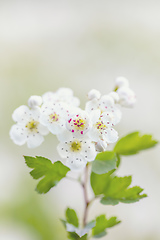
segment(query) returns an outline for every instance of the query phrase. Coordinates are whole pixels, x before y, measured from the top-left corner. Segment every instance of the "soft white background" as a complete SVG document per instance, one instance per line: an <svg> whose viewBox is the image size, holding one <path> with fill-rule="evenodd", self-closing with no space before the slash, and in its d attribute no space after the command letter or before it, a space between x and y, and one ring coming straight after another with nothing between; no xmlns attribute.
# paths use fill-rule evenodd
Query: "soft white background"
<svg viewBox="0 0 160 240"><path fill-rule="evenodd" d="M156 139L160 139L159 111L160 97L159 91L160 87L160 2L151 0L141 1L114 0L110 1L88 1L68 1L29 1L0 1L0 107L1 111L0 138L0 202L2 206L5 201L12 203L12 197L16 192L23 177L30 178L29 171L25 165L22 155L42 155L48 157L54 161L59 159L56 149L57 140L52 136L48 136L42 146L33 150L28 150L26 146L20 147L13 144L9 138L8 133L12 123L11 114L19 105L26 104L29 96L35 94L40 95L49 90L55 91L60 87L71 87L76 95L81 99L81 106L84 107L87 92L93 88L98 89L104 94L112 90L114 86L114 81L117 76L124 76L129 79L131 88L137 93L137 103L134 109L124 109L122 121L117 127L120 136L139 129L143 133L152 133ZM108 235L102 239L118 240L160 240L160 206L159 202L160 194L159 188L160 178L160 161L159 156L160 152L159 145L154 149L149 150L138 155L123 159L118 176L133 175L133 184L144 188L149 197L137 203L129 205L121 204L115 207L102 206L96 201L90 209L89 220L103 212L108 216L116 215L123 221L120 225L108 231ZM77 209L78 214L82 218L83 204L83 198L81 190L77 184L67 180L62 182L42 198L50 202L55 201L52 211L58 210L56 218L62 218L66 205ZM31 233L24 234L22 227L7 226L9 230L5 231L6 227L2 222L0 229L0 238L5 240L22 239L37 240L36 236ZM35 183L30 191L34 191ZM61 240L61 231L59 235Z"/></svg>

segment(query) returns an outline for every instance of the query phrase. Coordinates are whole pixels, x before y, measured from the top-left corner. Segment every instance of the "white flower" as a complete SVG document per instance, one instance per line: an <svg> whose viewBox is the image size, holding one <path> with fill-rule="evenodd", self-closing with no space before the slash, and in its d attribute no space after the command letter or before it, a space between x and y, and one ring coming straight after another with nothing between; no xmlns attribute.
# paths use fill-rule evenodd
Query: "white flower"
<svg viewBox="0 0 160 240"><path fill-rule="evenodd" d="M89 100L91 100L95 98L98 99L100 99L101 95L101 93L97 90L93 89L89 91L87 95Z"/></svg>
<svg viewBox="0 0 160 240"><path fill-rule="evenodd" d="M112 120L112 123L115 125L120 122L122 114L120 110L115 104L115 100L112 96L108 95L104 95L98 100L94 98L93 100L87 102L86 105L85 110L89 113L90 113L95 110L99 109L101 112L101 113L105 112L109 115Z"/></svg>
<svg viewBox="0 0 160 240"><path fill-rule="evenodd" d="M64 103L60 103L56 102L56 103L47 102L43 104L41 110L40 122L49 129L50 132L56 135L61 133L65 127L66 122L69 114L69 108L68 104L67 107ZM68 110L67 108L68 105Z"/></svg>
<svg viewBox="0 0 160 240"><path fill-rule="evenodd" d="M88 138L82 139L80 139L72 137L69 141L64 142L60 142L57 147L57 149L61 157L67 159L66 164L71 170L77 170L81 169L85 167L87 162L93 161L95 158L97 153L96 152L94 143L89 139Z"/></svg>
<svg viewBox="0 0 160 240"><path fill-rule="evenodd" d="M80 100L76 97L73 96L73 91L71 89L67 88L60 88L55 92L47 92L44 94L43 94L42 98L44 103L47 102L53 102L51 103L60 102L64 102L73 106L78 107L80 104Z"/></svg>
<svg viewBox="0 0 160 240"><path fill-rule="evenodd" d="M30 109L26 106L22 105L14 111L12 117L15 122L17 122L16 124L12 126L10 132L10 136L14 143L18 145L22 145L26 143L26 141L29 148L34 148L40 145L44 140L43 134L44 135L48 134L48 129L41 124L40 124L39 120L40 116L40 111L38 108L29 110Z"/></svg>
<svg viewBox="0 0 160 240"><path fill-rule="evenodd" d="M89 116L87 112L80 110L82 111L77 112L75 115L71 115L68 120L66 124L67 129L71 132L72 132L73 136L76 137L83 137L90 129L92 124Z"/></svg>
<svg viewBox="0 0 160 240"><path fill-rule="evenodd" d="M117 141L118 139L118 135L117 131L113 129L114 123L113 125L113 120L109 114L105 112L104 112L101 114L99 110L92 112L92 118L93 126L91 130L89 131L88 135L92 140L93 141L98 143L98 148L106 149L107 145L107 143L113 143Z"/></svg>
<svg viewBox="0 0 160 240"><path fill-rule="evenodd" d="M117 89L123 86L128 87L129 85L129 81L124 77L117 77L115 81L116 87Z"/></svg>
<svg viewBox="0 0 160 240"><path fill-rule="evenodd" d="M125 87L120 87L117 91L118 94L120 99L119 100L119 104L120 104L125 107L133 107L135 105L136 101L136 96L134 92L135 91L133 91L128 87L127 87L123 86Z"/></svg>
<svg viewBox="0 0 160 240"><path fill-rule="evenodd" d="M41 105L42 103L42 98L43 97L34 95L32 96L28 99L28 106L31 108L36 108L36 107Z"/></svg>

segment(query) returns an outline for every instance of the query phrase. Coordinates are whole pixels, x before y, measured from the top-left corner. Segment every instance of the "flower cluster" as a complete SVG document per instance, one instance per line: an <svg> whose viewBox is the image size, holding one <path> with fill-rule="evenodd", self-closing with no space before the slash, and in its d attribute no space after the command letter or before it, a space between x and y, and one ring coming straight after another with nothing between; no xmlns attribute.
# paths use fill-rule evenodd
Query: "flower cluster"
<svg viewBox="0 0 160 240"><path fill-rule="evenodd" d="M116 79L115 90L107 95L103 95L98 91L93 89L88 94L88 100L86 103L85 110L83 110L79 107L80 103L79 99L73 95L72 90L67 88L61 88L56 92L48 92L40 96L31 96L28 101L28 106L23 105L17 108L13 113L12 117L16 124L11 127L10 134L11 139L13 140L15 144L20 145L27 143L29 148L34 148L39 146L44 140L44 135L47 135L49 132L57 136L59 143L57 147L60 156L66 159L66 165L74 170L84 168L86 163L94 160L98 152L105 151L107 148L108 144L116 142L118 138L118 133L113 127L120 122L122 113L121 115L120 105L127 107L132 107L135 102L135 94L129 87L128 81L123 76Z"/></svg>

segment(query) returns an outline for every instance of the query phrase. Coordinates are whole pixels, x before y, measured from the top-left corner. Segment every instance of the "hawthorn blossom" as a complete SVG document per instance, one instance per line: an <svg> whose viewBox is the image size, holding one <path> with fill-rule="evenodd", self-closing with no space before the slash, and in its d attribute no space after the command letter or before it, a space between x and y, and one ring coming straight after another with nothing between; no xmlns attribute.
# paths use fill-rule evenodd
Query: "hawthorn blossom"
<svg viewBox="0 0 160 240"><path fill-rule="evenodd" d="M86 105L85 110L89 113L90 113L95 110L99 109L101 112L101 113L105 112L109 115L112 120L112 122L115 126L121 120L121 116L122 116L120 109L115 105L115 98L117 98L117 96L113 95L115 96L108 94L110 95L103 95L99 100L95 98L87 102Z"/></svg>
<svg viewBox="0 0 160 240"><path fill-rule="evenodd" d="M118 139L118 134L116 130L114 130L113 126L114 126L112 117L106 112L104 112L101 114L100 110L97 110L92 112L92 119L93 125L91 129L88 134L88 135L92 140L93 141L97 143L97 149L100 148L105 150L107 148L107 144L116 142Z"/></svg>
<svg viewBox="0 0 160 240"><path fill-rule="evenodd" d="M65 125L67 118L69 114L69 107L68 110L65 104L56 102L56 103L47 102L43 104L41 110L40 122L49 129L50 132L56 135L61 133L65 127Z"/></svg>
<svg viewBox="0 0 160 240"><path fill-rule="evenodd" d="M46 102L50 102L54 103L57 102L63 102L71 105L77 107L80 105L80 100L78 98L73 96L73 91L69 88L60 88L55 92L47 92L44 94L43 94L42 98L44 103Z"/></svg>
<svg viewBox="0 0 160 240"><path fill-rule="evenodd" d="M64 142L60 142L57 147L58 152L62 158L68 159L66 161L66 165L72 170L76 170L81 169L85 167L87 162L93 161L95 158L97 153L96 152L94 143L88 138L80 139L76 138L72 136L69 141Z"/></svg>
<svg viewBox="0 0 160 240"><path fill-rule="evenodd" d="M40 110L39 108L33 109L30 110L27 106L23 105L19 107L13 112L12 117L16 124L12 126L10 132L10 136L14 143L21 146L22 145L26 143L27 143L28 147L30 148L34 148L39 146L44 140L44 139L43 135L47 135L49 131L48 130L47 128L42 125L39 121L40 115Z"/></svg>
<svg viewBox="0 0 160 240"><path fill-rule="evenodd" d="M73 136L76 137L80 137L80 138L84 136L90 129L92 124L88 113L84 111L80 110L82 111L80 111L73 115L71 115L66 123L66 127L71 133L72 131Z"/></svg>

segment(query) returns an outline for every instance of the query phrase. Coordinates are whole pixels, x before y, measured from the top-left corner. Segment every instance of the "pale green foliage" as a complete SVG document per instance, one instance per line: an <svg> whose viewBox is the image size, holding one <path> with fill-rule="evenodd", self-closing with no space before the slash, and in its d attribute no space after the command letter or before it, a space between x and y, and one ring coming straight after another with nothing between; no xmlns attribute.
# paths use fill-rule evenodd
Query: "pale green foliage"
<svg viewBox="0 0 160 240"><path fill-rule="evenodd" d="M102 204L111 205L115 205L119 203L120 202L126 203L130 203L138 201L142 198L146 197L148 195L144 194L140 195L140 193L144 190L141 188L136 186L131 188L127 188L130 186L132 180L131 176L126 177L122 177L112 176L110 171L109 173L100 175L93 173L91 175L91 185L94 192L98 197L98 195L102 196L101 201Z"/></svg>
<svg viewBox="0 0 160 240"><path fill-rule="evenodd" d="M114 226L118 224L119 223L121 222L116 220L118 219L115 217L111 217L110 219L106 219L106 216L104 215L100 215L100 216L96 218L96 224L94 228L92 229L92 233L93 237L98 238L105 236L107 232L106 233L106 229Z"/></svg>
<svg viewBox="0 0 160 240"><path fill-rule="evenodd" d="M92 166L92 170L94 173L101 174L107 173L107 172L116 168L117 157L115 153L111 151L107 151L105 152L104 152L97 154L96 159L93 161Z"/></svg>
<svg viewBox="0 0 160 240"><path fill-rule="evenodd" d="M78 218L76 213L73 209L67 208L66 213L66 221L71 224L75 226L76 227L80 226L79 225Z"/></svg>
<svg viewBox="0 0 160 240"><path fill-rule="evenodd" d="M122 155L130 155L138 153L139 151L147 149L153 147L157 144L157 141L152 139L152 135L148 135L146 134L142 136L139 135L139 132L133 132L124 137L119 140L115 146L114 150L117 154Z"/></svg>
<svg viewBox="0 0 160 240"><path fill-rule="evenodd" d="M39 182L36 188L36 190L40 193L47 193L52 187L56 186L59 181L66 176L67 173L70 169L62 164L60 161L53 163L48 159L43 157L38 156L36 157L24 156L25 160L26 163L28 167L33 168L33 169L30 173L33 178L36 179L42 178Z"/></svg>

